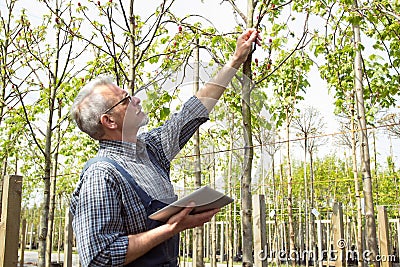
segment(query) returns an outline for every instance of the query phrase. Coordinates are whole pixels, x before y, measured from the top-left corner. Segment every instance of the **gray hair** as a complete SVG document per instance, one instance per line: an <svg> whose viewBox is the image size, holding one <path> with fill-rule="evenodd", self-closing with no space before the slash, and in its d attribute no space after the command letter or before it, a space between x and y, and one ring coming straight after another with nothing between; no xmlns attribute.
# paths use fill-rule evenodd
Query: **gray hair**
<svg viewBox="0 0 400 267"><path fill-rule="evenodd" d="M82 88L76 97L72 105L70 113L72 118L80 130L84 132L94 139L99 140L104 135L104 131L102 126L100 122L100 118L103 113L108 107L108 102L106 98L100 94L94 93L94 89L99 86L104 85L109 85L114 84L112 78L108 76L99 76L88 83Z"/></svg>

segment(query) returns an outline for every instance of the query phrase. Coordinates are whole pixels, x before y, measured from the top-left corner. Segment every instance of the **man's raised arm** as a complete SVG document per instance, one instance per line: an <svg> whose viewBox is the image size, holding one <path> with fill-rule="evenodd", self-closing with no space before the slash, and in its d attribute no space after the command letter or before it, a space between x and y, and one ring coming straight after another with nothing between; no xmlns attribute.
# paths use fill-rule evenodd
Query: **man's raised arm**
<svg viewBox="0 0 400 267"><path fill-rule="evenodd" d="M202 89L198 91L195 95L203 104L207 109L210 112L213 108L236 73L238 69L246 60L252 48L253 43L255 42L260 46L260 38L256 29L250 28L252 29L248 29L239 36L237 40L236 49L233 56L225 66L214 76L212 80L206 83Z"/></svg>

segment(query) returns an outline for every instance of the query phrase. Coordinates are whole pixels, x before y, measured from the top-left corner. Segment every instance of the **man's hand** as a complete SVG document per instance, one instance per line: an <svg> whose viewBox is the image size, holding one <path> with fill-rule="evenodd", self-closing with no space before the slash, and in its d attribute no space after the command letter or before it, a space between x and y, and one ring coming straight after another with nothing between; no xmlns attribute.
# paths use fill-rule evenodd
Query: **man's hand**
<svg viewBox="0 0 400 267"><path fill-rule="evenodd" d="M203 225L206 222L210 221L211 219L220 209L215 209L197 214L191 215L190 214L194 207L194 202L189 207L185 208L181 211L170 218L167 223L155 228L148 230L148 231L128 236L128 247L127 254L125 260L125 264L127 264L142 256L156 246L160 244L173 236L186 229L192 228Z"/></svg>
<svg viewBox="0 0 400 267"><path fill-rule="evenodd" d="M229 62L214 76L212 80L205 84L203 88L196 93L196 97L200 100L210 113L213 108L236 73L236 71L240 68L241 64L245 62L251 51L254 43L257 45L261 45L261 39L257 30L251 27L241 34L237 39L237 43L235 52L233 56Z"/></svg>
<svg viewBox="0 0 400 267"><path fill-rule="evenodd" d="M239 68L241 64L245 62L252 49L253 45L253 43L256 43L256 45L261 45L261 38L257 30L253 28L249 28L251 29L248 29L239 36L237 40L236 48L235 52L231 61L231 65L230 67L237 69Z"/></svg>
<svg viewBox="0 0 400 267"><path fill-rule="evenodd" d="M211 218L221 209L215 209L208 211L196 214L191 215L190 213L194 208L194 203L192 203L188 205L190 206L185 208L181 211L173 216L168 220L166 224L170 225L175 233L178 233L186 229L188 229L196 227L201 226L205 223L211 220Z"/></svg>

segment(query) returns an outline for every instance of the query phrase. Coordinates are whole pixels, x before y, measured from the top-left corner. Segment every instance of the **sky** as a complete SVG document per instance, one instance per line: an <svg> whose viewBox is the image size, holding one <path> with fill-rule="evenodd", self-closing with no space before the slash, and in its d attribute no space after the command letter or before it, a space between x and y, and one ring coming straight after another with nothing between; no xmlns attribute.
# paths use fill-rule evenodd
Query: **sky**
<svg viewBox="0 0 400 267"><path fill-rule="evenodd" d="M181 0L177 0L172 7L174 14L182 18L188 14L198 14L204 16L209 22L202 20L203 25L207 26L210 21L219 31L224 32L230 31L240 18L235 18L230 4L226 1L205 0L203 1L193 1ZM338 126L334 114L333 97L328 91L326 83L320 77L315 66L308 77L310 85L305 96L305 100L298 106L301 108L312 106L319 110L327 123L326 133L331 134L338 132ZM378 159L380 162L384 162L390 151L390 141L386 136L378 135L377 144L377 150L379 154ZM135 10L140 14L149 14L161 1L135 0ZM29 0L24 0L24 4L19 6L19 8L23 7L27 8L27 12L29 16L40 20L42 11L39 6L34 4ZM344 149L340 148L333 143L329 143L319 150L321 156L336 153L339 155L344 153ZM400 155L400 140L392 138L392 146L396 155ZM238 0L238 4L242 12L246 13L246 0ZM258 48L255 52L255 57L262 57L265 52ZM0 0L0 7L2 10L5 6L4 0ZM395 162L399 160L399 156L395 156ZM310 25L310 28L314 27L318 27L318 25ZM264 39L270 38L267 36L263 36ZM297 26L302 27L301 23ZM105 2L105 0L101 0L100 2ZM86 1L82 0L82 4Z"/></svg>

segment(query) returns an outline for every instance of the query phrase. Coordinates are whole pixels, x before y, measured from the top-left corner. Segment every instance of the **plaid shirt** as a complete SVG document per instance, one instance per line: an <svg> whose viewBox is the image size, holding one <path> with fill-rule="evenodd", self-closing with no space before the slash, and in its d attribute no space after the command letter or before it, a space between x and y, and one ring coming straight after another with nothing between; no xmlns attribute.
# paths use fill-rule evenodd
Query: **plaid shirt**
<svg viewBox="0 0 400 267"><path fill-rule="evenodd" d="M73 227L75 233L81 262L83 266L122 266L125 260L128 244L128 235L146 231L146 225L147 215L139 197L130 185L110 163L98 162L90 166L81 177L71 198L71 211L74 216ZM208 120L208 111L196 97L192 97L185 104L180 112L172 116L170 120L160 127L139 135L137 143L130 143L119 141L100 141L98 156L108 157L116 161L131 174L140 186L152 197L159 200L165 200L174 197L174 190L169 178L170 162L179 152L202 123Z"/></svg>

